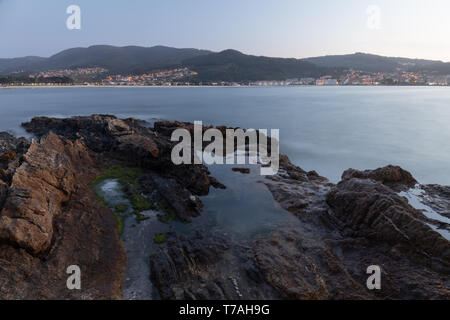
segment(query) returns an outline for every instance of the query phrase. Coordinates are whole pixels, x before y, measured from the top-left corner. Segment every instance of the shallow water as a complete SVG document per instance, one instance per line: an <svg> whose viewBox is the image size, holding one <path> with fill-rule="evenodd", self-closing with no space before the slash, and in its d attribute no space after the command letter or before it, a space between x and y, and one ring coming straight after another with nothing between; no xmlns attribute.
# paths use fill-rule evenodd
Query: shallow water
<svg viewBox="0 0 450 320"><path fill-rule="evenodd" d="M125 248L127 259L127 264L123 294L125 299L130 300L137 300L154 299L158 298L158 294L150 280L150 267L149 262L150 254L155 250L155 246L153 239L156 232L167 231L168 226L161 223L156 216L157 212L153 211L145 211L141 213L150 219L137 222L130 202L125 196L117 179L109 179L102 182L94 188L96 193L103 198L110 209L114 210L117 204L124 204L128 206L128 210L123 213L118 213L124 218L124 227L122 236L122 240Z"/></svg>
<svg viewBox="0 0 450 320"><path fill-rule="evenodd" d="M228 187L224 190L220 189L212 189L209 195L202 198L205 210L210 217L210 226L225 232L233 233L236 237L253 237L259 234L269 232L277 227L295 222L297 220L294 216L283 209L280 206L273 198L267 187L260 182L265 178L259 175L259 166L249 166L213 165L208 167L212 175L222 183ZM232 167L250 168L250 174L244 174L232 171Z"/></svg>
<svg viewBox="0 0 450 320"><path fill-rule="evenodd" d="M122 237L127 257L126 279L123 291L125 299L137 300L154 299L159 299L158 293L150 280L150 255L158 251L160 246L153 241L156 233L164 233L172 231L187 235L192 232L199 231L212 236L220 234L232 239L235 243L250 245L255 236L270 232L278 227L298 224L299 222L293 215L282 209L265 186L259 181L264 178L259 175L259 166L238 166L251 168L251 174L244 174L230 170L236 166L226 165L213 165L209 167L212 175L228 187L224 190L211 188L209 195L201 197L204 207L202 214L188 223L173 221L167 224L160 221L157 216L158 212L150 210L141 213L150 218L140 222L136 221L131 204L123 192L117 179L108 179L96 186L95 190L112 210L119 204L126 204L129 209L120 215L124 218L124 229Z"/></svg>
<svg viewBox="0 0 450 320"><path fill-rule="evenodd" d="M60 88L0 89L0 129L23 133L20 123L39 115L54 116L89 115L95 113L107 113L125 117L134 117L146 120L163 119L189 121L202 120L204 124L239 126L245 128L280 129L280 146L282 152L288 154L293 163L307 170L314 170L335 182L339 180L343 171L351 167L357 169L372 169L390 164L399 165L411 172L420 183L433 183L450 185L450 87L292 87L246 88L156 88Z"/></svg>
<svg viewBox="0 0 450 320"><path fill-rule="evenodd" d="M399 195L407 198L409 204L414 208L420 211L428 218L432 220L450 225L450 219L441 215L430 207L426 205L420 200L420 196L425 194L424 190L417 188L412 188L405 192L405 191L400 192ZM442 235L442 236L448 240L450 240L450 233L448 230L440 228L430 223L425 223L429 226L435 231Z"/></svg>

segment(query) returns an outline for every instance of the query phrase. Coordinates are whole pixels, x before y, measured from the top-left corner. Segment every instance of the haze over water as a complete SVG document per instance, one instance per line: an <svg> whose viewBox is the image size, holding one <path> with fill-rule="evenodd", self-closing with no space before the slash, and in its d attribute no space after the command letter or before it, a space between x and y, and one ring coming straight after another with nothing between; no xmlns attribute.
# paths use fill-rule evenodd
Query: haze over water
<svg viewBox="0 0 450 320"><path fill-rule="evenodd" d="M450 87L312 87L220 88L137 88L125 87L121 88L56 88L10 89L0 90L0 131L12 131L16 134L24 134L19 124L36 116L52 116L61 117L99 113L116 115L120 117L134 117L151 121L158 119L188 121L201 120L204 124L222 125L261 129L280 129L280 142L281 152L287 154L294 163L306 170L313 170L335 182L339 181L343 171L349 168L372 169L390 164L399 165L411 172L419 182L450 185Z"/></svg>

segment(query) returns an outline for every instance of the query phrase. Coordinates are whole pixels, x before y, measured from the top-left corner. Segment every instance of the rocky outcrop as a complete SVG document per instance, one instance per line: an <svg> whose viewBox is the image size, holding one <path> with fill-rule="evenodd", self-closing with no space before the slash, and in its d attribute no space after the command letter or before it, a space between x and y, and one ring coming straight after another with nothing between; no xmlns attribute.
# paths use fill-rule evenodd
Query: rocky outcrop
<svg viewBox="0 0 450 320"><path fill-rule="evenodd" d="M186 299L190 300L231 299L275 299L280 297L276 290L263 278L254 262L254 252L252 248L240 245L229 238L222 236L206 233L197 232L187 237L171 233L167 235L167 243L162 246L159 251L150 257L151 278L160 293L162 299Z"/></svg>
<svg viewBox="0 0 450 320"><path fill-rule="evenodd" d="M274 287L283 299L319 300L334 299L370 299L372 294L364 287L365 283L353 276L330 246L319 237L300 226L299 228L278 230L265 237L261 237L254 242L255 259L262 278L269 284Z"/></svg>
<svg viewBox="0 0 450 320"><path fill-rule="evenodd" d="M171 235L160 251L151 257L152 280L157 287L163 299L329 299L372 299L377 297L364 286L366 277L357 257L352 257L351 262L343 258L340 249L348 253L347 247L359 247L359 253L364 252L367 242L340 237L328 216L329 207L326 202L326 196L334 185L314 172L306 172L290 163L288 157L283 157L280 171L278 175L266 178L264 182L283 206L299 218L298 222L265 235L258 237L247 245L239 245L231 238L225 238L216 234L181 236ZM348 265L357 265L356 270L349 269Z"/></svg>
<svg viewBox="0 0 450 320"><path fill-rule="evenodd" d="M35 254L42 252L48 249L53 236L53 219L62 213L62 204L68 201L74 191L77 180L76 174L93 167L93 162L83 144L78 141L74 143L66 140L62 140L54 134L50 134L42 138L40 142L33 141L19 168L17 168L13 177L3 209L0 214L0 241L9 241Z"/></svg>
<svg viewBox="0 0 450 320"><path fill-rule="evenodd" d="M250 168L244 168L234 167L236 168L232 168L233 173L234 172L238 172L244 174L250 174Z"/></svg>
<svg viewBox="0 0 450 320"><path fill-rule="evenodd" d="M0 132L0 181L2 181L8 185L11 183L12 176L17 168L21 163L23 154L27 151L30 144L30 142L24 138L14 138L11 134L4 132ZM0 196L0 205L1 203L1 194Z"/></svg>
<svg viewBox="0 0 450 320"><path fill-rule="evenodd" d="M174 212L179 221L189 221L191 217L195 217L200 215L202 211L203 205L199 198L183 187L174 178L161 177L160 175L153 173L148 173L139 178L142 192L152 199L155 203L159 203L166 211L168 207Z"/></svg>
<svg viewBox="0 0 450 320"><path fill-rule="evenodd" d="M359 171L351 169L344 172L341 182L335 185L314 171L306 171L292 164L286 156L281 156L279 174L260 178L279 204L295 216L284 225L277 225L271 232L250 238L226 235L207 228L185 235L166 233L166 240L150 258L151 279L162 299L450 299L450 242L432 228L429 218L409 204L407 199L397 194L417 184L413 176L399 167L390 166L374 170ZM193 129L192 124L177 122L157 122L153 129L137 119L120 119L105 114L65 119L36 118L23 126L40 139L32 142L0 133L0 299L103 299L120 298L125 266L125 253L117 231L117 223L112 212L97 200L89 184L100 172L100 168L117 164L140 169L140 174L130 192L154 201L182 221L201 214L203 206L199 196L208 194L210 187L225 188L203 165L189 165L175 166L170 159L173 144L169 137L176 128ZM423 200L440 213L446 213L450 205L448 186L420 186L424 193ZM71 265L80 265L82 272L82 290L68 291L66 268ZM366 288L367 266L378 265L382 271L382 289L373 291ZM228 128L218 127L223 132Z"/></svg>
<svg viewBox="0 0 450 320"><path fill-rule="evenodd" d="M108 160L106 162L118 161L122 164L153 172L175 183L174 190L185 190L189 192L182 192L178 196L187 196L183 201L188 201L192 195L207 195L212 182L208 170L204 165L174 165L171 159L171 151L175 143L170 141L171 129L163 129L179 126L188 126L188 124L173 122L164 122L165 126L157 123L154 129L144 126L142 121L134 119L119 119L113 116L105 115L94 115L87 117L76 117L65 119L38 117L23 125L28 131L40 137L51 130L57 134L73 141L79 139L89 148ZM186 217L186 212L177 210L181 207L176 205L173 209L181 217ZM213 186L221 187L214 178Z"/></svg>
<svg viewBox="0 0 450 320"><path fill-rule="evenodd" d="M449 263L449 242L427 224L427 219L423 213L411 207L406 199L398 195L393 189L402 189L409 185L415 184L415 179L401 168L390 166L361 174L351 170L344 173L343 180L336 186L313 172L309 173L291 164L286 156L280 158L280 172L272 177L267 177L264 182L282 207L296 215L301 224L291 231L286 230L274 232L270 237L258 240L264 244L257 247L261 249L258 258L260 267L268 281L282 293L290 292L289 296L304 299L379 298L402 299L450 299L450 288L447 279L450 272ZM383 272L382 289L378 291L369 291L365 286L366 270L369 265L379 265ZM450 197L445 200L441 199L440 207L445 203L450 203ZM301 266L306 268L293 268L292 265Z"/></svg>
<svg viewBox="0 0 450 320"><path fill-rule="evenodd" d="M424 223L425 218L422 213L410 206L407 201L385 186L372 180L354 178L349 180L345 180L338 184L328 195L327 202L333 211L333 216L342 222L343 233L353 237L364 237L379 243L383 243L396 248L412 259L422 263L426 266L450 274L450 243Z"/></svg>
<svg viewBox="0 0 450 320"><path fill-rule="evenodd" d="M446 217L450 219L450 186L430 185L420 185L420 187L424 192L421 198L422 202L431 207L435 211L441 215Z"/></svg>
<svg viewBox="0 0 450 320"><path fill-rule="evenodd" d="M280 168L278 174L272 176L268 176L263 182L269 189L274 197L281 205L285 209L295 214L297 217L302 218L306 215L314 215L327 212L328 207L325 201L327 194L334 185L325 178L318 175L315 171L307 172L292 164L287 156L283 155L280 158Z"/></svg>
<svg viewBox="0 0 450 320"><path fill-rule="evenodd" d="M369 170L361 171L353 169L349 169L344 172L342 176L342 180L348 180L354 178L367 179L371 179L379 182L395 190L406 190L414 186L418 183L412 175L408 171L404 170L398 166L391 165L373 170Z"/></svg>
<svg viewBox="0 0 450 320"><path fill-rule="evenodd" d="M124 251L116 231L117 223L112 212L101 205L88 185L98 173L95 161L83 143L78 140L71 142L50 132L38 141L33 141L25 153L22 147L16 149L16 159L21 154L18 165L10 167L12 176L10 182L2 182L0 186L4 199L0 216L0 299L109 299L120 298L125 262ZM66 283L68 275L65 270L72 265L80 266L82 274L82 289L72 291L67 288ZM22 139L20 146L27 146Z"/></svg>

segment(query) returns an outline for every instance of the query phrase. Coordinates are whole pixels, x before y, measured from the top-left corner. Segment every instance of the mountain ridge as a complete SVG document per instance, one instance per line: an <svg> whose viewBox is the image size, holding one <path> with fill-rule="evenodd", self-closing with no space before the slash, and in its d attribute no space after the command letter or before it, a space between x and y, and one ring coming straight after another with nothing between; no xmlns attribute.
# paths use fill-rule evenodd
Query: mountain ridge
<svg viewBox="0 0 450 320"><path fill-rule="evenodd" d="M396 57L390 57L358 52L352 54L320 56L300 59L259 56L246 54L234 49L228 49L218 52L192 48L174 48L160 45L151 47L144 47L131 45L122 47L107 45L95 45L88 47L79 47L67 49L46 58L34 56L18 58L0 59L0 74L9 74L13 72L21 72L28 73L52 70L100 67L107 69L109 74L141 74L161 69L167 69L179 67L187 67L197 72L196 81L244 81L267 80L283 80L288 78L309 77L317 77L325 75L334 75L349 69L366 72L393 72L399 69L412 72L423 71L433 72L439 74L450 74L450 63L437 60L415 59Z"/></svg>
<svg viewBox="0 0 450 320"><path fill-rule="evenodd" d="M26 57L22 58L0 59L0 72L6 73L22 69L33 72L54 69L68 69L80 67L102 67L117 73L125 72L133 73L146 72L160 67L173 66L179 65L183 60L189 58L210 53L210 51L190 48L184 48L180 49L162 46L145 47L135 46L129 46L121 47L106 45L95 45L88 47L82 47L70 48L57 53L47 58L37 57L40 61L32 61Z"/></svg>

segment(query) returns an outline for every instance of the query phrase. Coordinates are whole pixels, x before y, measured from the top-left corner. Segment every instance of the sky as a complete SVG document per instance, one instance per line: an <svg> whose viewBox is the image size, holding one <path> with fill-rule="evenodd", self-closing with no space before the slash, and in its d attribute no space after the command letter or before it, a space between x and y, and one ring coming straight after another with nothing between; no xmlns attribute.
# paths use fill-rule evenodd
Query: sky
<svg viewBox="0 0 450 320"><path fill-rule="evenodd" d="M0 0L0 59L33 55L46 57L65 49L99 44L152 46L163 45L181 48L198 48L219 51L232 48L248 54L301 58L315 56L361 52L392 56L450 61L450 0L275 0L75 0ZM78 5L81 11L81 30L67 29L66 22L70 15L65 12L70 5Z"/></svg>

